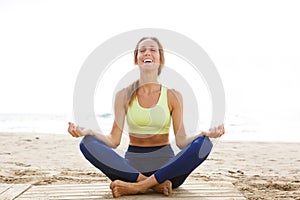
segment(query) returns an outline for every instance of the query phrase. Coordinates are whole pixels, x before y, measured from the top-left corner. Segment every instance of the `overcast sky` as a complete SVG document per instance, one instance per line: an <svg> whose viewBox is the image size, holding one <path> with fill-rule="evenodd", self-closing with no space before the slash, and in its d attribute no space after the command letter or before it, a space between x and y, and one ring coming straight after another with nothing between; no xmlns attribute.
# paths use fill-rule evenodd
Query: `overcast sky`
<svg viewBox="0 0 300 200"><path fill-rule="evenodd" d="M246 112L258 111L271 113L280 110L283 116L295 119L300 119L299 74L300 31L299 26L300 13L297 1L204 1L162 1L158 0L146 1L131 0L127 1L81 1L67 0L41 1L36 0L20 1L12 0L8 1L0 0L0 89L1 93L0 104L0 113L72 113L73 91L76 77L84 61L94 49L110 38L121 33L141 28L159 28L168 29L183 34L199 44L207 53L216 65L224 84L227 102L227 111L231 112L248 111ZM297 110L293 115L289 115L288 110ZM129 58L128 66L134 66Z"/></svg>

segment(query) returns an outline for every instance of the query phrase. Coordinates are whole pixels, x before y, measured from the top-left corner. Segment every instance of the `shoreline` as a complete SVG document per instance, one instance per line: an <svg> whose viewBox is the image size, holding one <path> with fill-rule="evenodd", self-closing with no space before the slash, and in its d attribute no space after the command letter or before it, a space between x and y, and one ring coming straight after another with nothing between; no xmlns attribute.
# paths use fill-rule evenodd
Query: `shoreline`
<svg viewBox="0 0 300 200"><path fill-rule="evenodd" d="M207 160L192 173L189 178L197 181L218 180L230 181L247 199L273 199L277 198L286 199L299 199L300 195L300 162L300 143L280 142L262 142L228 141L218 140ZM36 185L59 184L107 182L109 186L110 181L99 171L85 160L78 147L80 139L74 138L67 134L11 133L0 133L1 156L0 183L28 183ZM120 146L115 150L119 153L123 155L127 147L126 139L123 139ZM175 152L179 150L174 149Z"/></svg>

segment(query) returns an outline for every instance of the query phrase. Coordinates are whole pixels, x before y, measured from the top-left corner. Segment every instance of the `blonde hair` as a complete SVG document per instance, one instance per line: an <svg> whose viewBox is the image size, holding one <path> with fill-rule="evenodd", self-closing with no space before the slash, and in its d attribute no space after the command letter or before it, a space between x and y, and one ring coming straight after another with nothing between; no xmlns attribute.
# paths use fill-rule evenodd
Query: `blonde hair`
<svg viewBox="0 0 300 200"><path fill-rule="evenodd" d="M160 75L165 62L164 53L163 47L162 46L159 40L155 37L144 37L140 39L136 45L134 52L134 64L137 64L137 61L138 49L141 42L147 39L150 39L156 42L159 48L160 62L160 64L158 70L158 75ZM137 80L127 87L127 109L129 105L130 106L131 106L134 99L137 95L137 90L139 87L139 80Z"/></svg>

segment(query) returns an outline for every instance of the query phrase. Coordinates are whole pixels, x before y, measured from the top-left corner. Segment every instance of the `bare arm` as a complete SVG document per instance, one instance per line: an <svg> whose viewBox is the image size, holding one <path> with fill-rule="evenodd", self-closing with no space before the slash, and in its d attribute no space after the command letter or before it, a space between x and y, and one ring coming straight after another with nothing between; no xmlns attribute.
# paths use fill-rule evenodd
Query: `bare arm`
<svg viewBox="0 0 300 200"><path fill-rule="evenodd" d="M115 148L119 146L121 139L124 125L125 115L125 106L126 98L125 100L126 94L124 89L116 93L114 109L115 117L111 132L107 135L97 132L93 130L84 128L77 126L76 127L73 123L69 122L69 127L68 132L74 137L79 137L87 135L92 135L98 138L108 145L109 146L113 148Z"/></svg>
<svg viewBox="0 0 300 200"><path fill-rule="evenodd" d="M201 136L213 137L214 138L219 137L225 133L223 124L221 125L212 129L211 129L207 132L203 131L195 135L191 136L187 136L184 126L183 121L183 102L181 94L178 91L174 90L168 90L168 100L172 117L174 133L175 135L176 144L178 148L182 149L198 137Z"/></svg>

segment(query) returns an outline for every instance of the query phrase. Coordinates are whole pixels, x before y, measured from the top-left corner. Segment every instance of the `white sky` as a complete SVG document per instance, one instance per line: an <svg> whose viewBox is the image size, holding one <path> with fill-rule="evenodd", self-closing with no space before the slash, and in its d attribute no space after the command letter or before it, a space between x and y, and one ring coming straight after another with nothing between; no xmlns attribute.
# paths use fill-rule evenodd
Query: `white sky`
<svg viewBox="0 0 300 200"><path fill-rule="evenodd" d="M180 1L154 0L145 2L136 0L125 1L121 0L101 1L43 1L33 0L29 1L0 0L0 90L1 94L0 103L0 113L72 113L73 90L76 77L83 63L90 53L103 42L118 34L140 28L160 28L172 30L181 33L198 43L208 54L214 62L223 80L227 101L227 113L251 112L259 120L264 119L266 113L276 116L278 110L285 119L300 120L300 106L299 85L300 65L299 56L300 50L299 5L298 1L266 1L262 0L254 1Z"/></svg>

